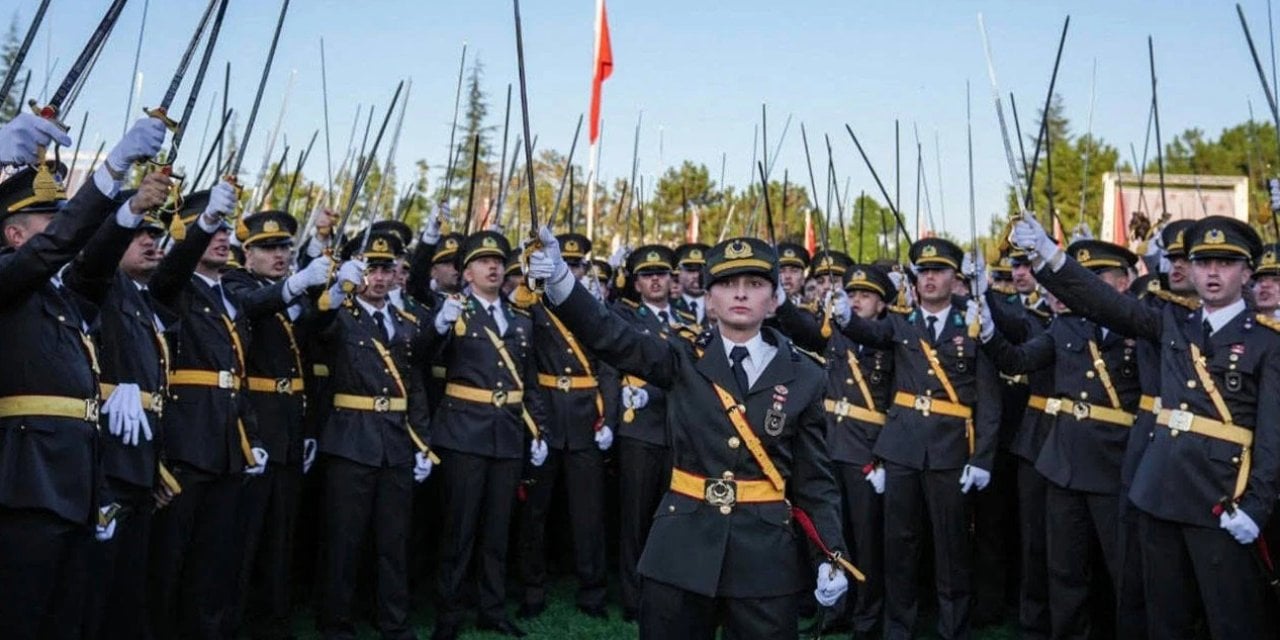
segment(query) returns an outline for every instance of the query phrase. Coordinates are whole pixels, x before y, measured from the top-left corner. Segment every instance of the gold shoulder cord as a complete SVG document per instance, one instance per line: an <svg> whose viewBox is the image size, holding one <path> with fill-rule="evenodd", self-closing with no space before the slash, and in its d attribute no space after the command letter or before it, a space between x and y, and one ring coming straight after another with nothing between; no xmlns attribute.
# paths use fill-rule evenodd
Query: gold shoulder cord
<svg viewBox="0 0 1280 640"><path fill-rule="evenodd" d="M1117 391L1114 387L1097 343L1093 340L1089 340L1088 345L1092 359L1092 365L1107 393L1113 408L1118 409L1122 409Z"/></svg>

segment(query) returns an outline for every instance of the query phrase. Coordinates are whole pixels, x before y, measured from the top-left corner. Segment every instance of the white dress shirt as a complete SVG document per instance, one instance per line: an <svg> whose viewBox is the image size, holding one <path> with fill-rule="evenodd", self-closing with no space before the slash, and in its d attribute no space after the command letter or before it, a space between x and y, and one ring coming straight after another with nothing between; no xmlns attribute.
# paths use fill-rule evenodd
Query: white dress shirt
<svg viewBox="0 0 1280 640"><path fill-rule="evenodd" d="M213 279L196 272L194 275L202 280L211 288L217 286L222 292L222 302L226 313L233 322L237 316L237 312L235 308L226 297L225 293L225 289L222 285L220 279Z"/></svg>
<svg viewBox="0 0 1280 640"><path fill-rule="evenodd" d="M764 341L762 334L758 333L744 344L736 344L726 339L722 339L726 357L732 367L732 359L730 355L733 348L737 346L743 346L747 348L749 354L743 361L743 368L746 373L749 386L753 386L760 376L777 353L777 347Z"/></svg>
<svg viewBox="0 0 1280 640"><path fill-rule="evenodd" d="M506 335L508 327L508 322L503 307L501 296L498 296L494 301L490 302L485 300L479 296L475 296L476 300L480 303L486 313L490 313L498 329L498 336ZM492 308L492 312L488 311Z"/></svg>
<svg viewBox="0 0 1280 640"><path fill-rule="evenodd" d="M935 342L941 334L950 315L952 307L949 304L947 307L937 312L928 312L922 308L920 309L925 328L929 326L928 318L933 317L937 318L933 328L934 333L932 338Z"/></svg>
<svg viewBox="0 0 1280 640"><path fill-rule="evenodd" d="M1212 312L1207 312L1202 309L1202 320L1207 320L1215 333L1220 329L1231 321L1238 315L1246 310L1247 306L1242 298L1231 304Z"/></svg>
<svg viewBox="0 0 1280 640"><path fill-rule="evenodd" d="M393 339L396 334L394 323L390 315L396 312L391 305L385 304L380 308L376 307L362 298L357 296L355 299L364 310L371 315L375 313L382 313L382 322L385 328L388 337Z"/></svg>
<svg viewBox="0 0 1280 640"><path fill-rule="evenodd" d="M682 294L682 298L686 304L695 309L696 320L698 324L703 324L705 316L705 296L698 297L694 297L686 294Z"/></svg>

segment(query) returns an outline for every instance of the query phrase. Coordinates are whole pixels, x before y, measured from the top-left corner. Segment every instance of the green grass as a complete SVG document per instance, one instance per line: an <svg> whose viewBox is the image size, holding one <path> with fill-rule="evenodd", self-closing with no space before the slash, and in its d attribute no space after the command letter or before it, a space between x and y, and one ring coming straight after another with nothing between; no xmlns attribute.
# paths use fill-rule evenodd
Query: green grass
<svg viewBox="0 0 1280 640"><path fill-rule="evenodd" d="M508 611L515 623L528 634L529 640L564 640L631 639L639 637L636 624L623 622L620 607L611 603L607 620L594 619L578 613L574 601L574 583L572 579L565 578L554 581L550 586L547 610L535 620L514 620L515 605L508 606ZM430 637L433 627L433 607L416 601L411 620L419 638L425 640ZM979 640L1012 640L1018 637L1016 625L1007 622L1004 626L983 628L972 634ZM304 640L317 639L321 637L315 626L315 617L312 611L308 610L300 613L295 622L295 633ZM460 637L465 640L498 640L506 636L476 631L472 625L473 617ZM920 638L934 638L932 617L926 614L922 616L919 626ZM360 624L358 638L374 640L380 637L369 624ZM847 637L847 634L824 636L831 639ZM803 620L800 625L802 630L809 625L810 620Z"/></svg>

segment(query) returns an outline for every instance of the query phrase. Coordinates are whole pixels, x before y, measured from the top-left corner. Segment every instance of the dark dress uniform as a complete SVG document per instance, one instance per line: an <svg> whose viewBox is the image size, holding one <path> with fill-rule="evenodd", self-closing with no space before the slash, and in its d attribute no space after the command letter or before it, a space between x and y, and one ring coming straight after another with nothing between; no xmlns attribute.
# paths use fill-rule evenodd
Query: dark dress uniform
<svg viewBox="0 0 1280 640"><path fill-rule="evenodd" d="M1003 371L1017 375L1048 367L1054 370L1055 388L1051 397L1036 399L1042 410L1053 418L1035 468L1050 482L1045 501L1050 606L1053 638L1088 638L1092 630L1112 628L1114 606L1099 593L1090 594L1095 558L1092 550L1096 547L1112 584L1118 584L1119 561L1118 530L1120 474L1121 461L1138 406L1140 391L1136 368L1136 341L1109 331L1083 317L1068 313L1056 316L1047 331L1016 347L997 333L984 347ZM1101 241L1083 240L1066 249L1086 267L1101 270L1130 268L1138 258L1122 247ZM1092 609L1105 614L1105 619L1095 620L1090 614L1090 600L1103 602Z"/></svg>
<svg viewBox="0 0 1280 640"><path fill-rule="evenodd" d="M553 493L559 485L566 495L573 551L573 563L579 586L576 602L580 609L598 617L605 615L606 575L604 512L604 454L595 443L595 435L605 424L604 397L596 376L599 366L595 359L587 354L554 314L540 303L529 306L533 327L533 353L537 368L537 381L545 399L548 421L543 427L543 438L548 448L548 456L543 465L529 469L526 497L521 503L518 531L524 608L531 613L546 606L546 529ZM581 244L584 239L570 239Z"/></svg>
<svg viewBox="0 0 1280 640"><path fill-rule="evenodd" d="M696 343L662 338L641 331L594 300L588 292L576 283L569 298L551 307L590 350L625 374L637 376L667 391L673 463L671 487L661 501L639 567L645 580L640 619L641 638L711 638L722 621L726 638L795 637L797 633L797 594L813 586L811 568L804 565L792 523L792 505L806 512L832 553L843 553L838 513L839 496L822 436L825 421L820 407L826 383L821 369L778 332L765 328L760 336L777 351L748 390L740 390L737 376L747 378L741 366L732 366L719 332L706 331ZM776 259L770 246L753 238L722 242L734 257L717 259L715 248L708 257L708 272L727 277L740 272L760 273L760 263L769 264L776 280ZM743 417L736 425L730 415Z"/></svg>
<svg viewBox="0 0 1280 640"><path fill-rule="evenodd" d="M894 350L895 392L885 425L872 452L885 462L886 638L909 638L914 631L918 603L917 574L925 528L931 526L936 570L935 581L939 604L938 631L943 638L964 637L968 632L973 580L970 497L961 492L959 480L966 464L992 472L1001 410L1000 384L996 368L966 331L964 298L953 298L935 338L919 307L906 315L893 313L881 320L867 321L854 316L843 331L858 344ZM918 267L959 269L962 253L954 244L940 239L925 239L912 246L911 256Z"/></svg>
<svg viewBox="0 0 1280 640"><path fill-rule="evenodd" d="M670 456L666 391L636 376L617 373L617 385L610 394L618 396L623 385L643 390L648 396L645 406L638 408L620 407L615 431L619 473L619 567L624 620L634 620L639 616L642 584L638 566L658 506L670 483ZM666 339L683 339L673 304L657 313L644 303L636 301L632 283L636 274L652 272L671 272L674 259L672 250L662 245L646 245L637 248L628 255L626 271L631 277L623 287L626 291L612 307L615 313L643 332Z"/></svg>
<svg viewBox="0 0 1280 640"><path fill-rule="evenodd" d="M248 399L256 415L261 443L268 453L267 469L260 476L248 479L244 485L240 515L243 527L243 564L240 571L240 593L256 636L278 637L287 634L290 611L290 562L293 550L292 541L302 480L304 410L306 406L302 347L308 338L304 325L311 307L305 297L285 301L283 280L276 282L241 269L227 272L223 279L229 295L238 300L250 323L254 341L246 355ZM245 248L290 245L298 222L285 212L265 211L246 216L244 223L249 235L240 239Z"/></svg>
<svg viewBox="0 0 1280 640"><path fill-rule="evenodd" d="M366 533L371 531L376 570L376 626L384 638L414 638L408 619L409 607L407 560L415 458L418 453L429 454L429 408L421 375L421 357L428 346L415 321L386 301L382 307L358 297L317 315L316 322L320 348L331 354L332 411L319 434L318 450L326 456L323 506L324 536L320 626L325 638L355 638L352 604ZM368 264L395 264L400 239L391 233L371 233L361 252Z"/></svg>
<svg viewBox="0 0 1280 640"><path fill-rule="evenodd" d="M842 523L845 528L845 544L853 551L855 564L867 574L867 579L857 585L856 599L846 602L843 613L856 633L870 635L881 623L884 599L884 525L883 496L877 493L865 476L879 460L873 453L876 440L886 421L885 411L891 406L894 387L894 363L892 351L861 346L833 328L828 337L823 337L822 318L788 302L779 307L777 315L783 331L802 347L824 353L827 376L826 397L822 400L826 415L826 441L842 500ZM853 265L845 272L844 287L849 292L860 290L876 293L887 303L896 298L896 289L884 271L868 265Z"/></svg>
<svg viewBox="0 0 1280 640"><path fill-rule="evenodd" d="M1117 331L1161 344L1160 409L1149 442L1136 466L1129 494L1138 514L1150 637L1192 637L1197 615L1203 611L1211 636L1225 638L1261 638L1271 633L1264 621L1269 600L1252 546L1239 544L1219 524L1218 511L1227 506L1241 509L1257 523L1265 522L1275 502L1280 461L1280 339L1272 320L1245 309L1212 331L1202 311L1190 311L1176 304L1157 309L1115 292L1074 261L1066 258L1058 270L1041 269L1040 281L1072 309ZM1212 215L1186 230L1189 258L1256 259L1262 248L1255 232L1241 221Z"/></svg>
<svg viewBox="0 0 1280 640"><path fill-rule="evenodd" d="M698 297L686 293L671 300L671 304L675 312L674 319L680 323L698 327L705 324L706 314L706 299L705 295ZM706 265L706 256L711 246L701 243L686 243L674 248L674 264L678 270L700 270ZM673 273L672 278L678 277Z"/></svg>
<svg viewBox="0 0 1280 640"><path fill-rule="evenodd" d="M249 319L236 299L228 295L220 280L216 289L194 270L215 234L192 222L185 231L185 239L172 248L149 284L153 299L180 318L169 340L173 366L163 419L165 457L172 462L172 472L183 491L154 517L149 583L153 633L158 637L220 638L230 633L228 616L238 599L240 535L237 518L245 469L257 463L251 449L259 445L253 411L246 398L245 360L250 338ZM208 198L207 192L186 197L183 210L197 220Z"/></svg>
<svg viewBox="0 0 1280 640"><path fill-rule="evenodd" d="M57 271L75 257L120 203L100 191L90 179L70 201L51 180L50 170L41 167L38 185L36 169L24 169L0 184L0 213L57 213L44 231L17 248L0 249L0 357L5 375L0 376L0 550L0 627L7 638L78 637L83 594L89 580L84 567L98 508L98 366L82 314L71 293L50 281Z"/></svg>
<svg viewBox="0 0 1280 640"><path fill-rule="evenodd" d="M432 442L443 460L441 471L444 494L443 536L438 580L441 604L436 635L448 638L457 633L463 613L462 587L474 554L478 584L478 604L481 622L486 625L509 624L505 610L505 581L511 518L524 460L529 454L530 431L548 423L533 357L533 323L527 313L508 304L483 302L473 295L467 297L463 314L442 337L432 330L447 376L443 399L432 420ZM470 235L463 247L463 264L487 255L505 259L508 243L501 235L486 231ZM499 325L487 309L490 305L506 319L506 331L499 335Z"/></svg>
<svg viewBox="0 0 1280 640"><path fill-rule="evenodd" d="M116 435L100 437L99 448L104 484L99 503L118 506L115 533L111 539L94 545L90 564L95 586L85 602L85 635L92 638L137 638L146 636L146 581L152 516L155 508L152 491L169 473L161 470L163 401L167 394L169 355L164 330L176 326L176 316L152 302L145 282L138 282L112 264L92 266L86 261L93 252L87 247L63 277L64 284L100 309L91 333L98 350L102 398L108 398L118 383L138 384L142 403L151 432L151 438L140 436L135 444L126 444ZM156 218L146 218L141 229L126 229L104 224L90 245L104 242L126 251L136 233L163 234L166 227Z"/></svg>

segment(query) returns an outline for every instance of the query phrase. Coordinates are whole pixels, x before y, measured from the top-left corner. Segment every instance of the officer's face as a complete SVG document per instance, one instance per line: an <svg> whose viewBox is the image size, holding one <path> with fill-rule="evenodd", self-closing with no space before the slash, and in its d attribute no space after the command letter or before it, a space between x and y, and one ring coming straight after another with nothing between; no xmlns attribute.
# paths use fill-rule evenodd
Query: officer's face
<svg viewBox="0 0 1280 640"><path fill-rule="evenodd" d="M514 291L521 281L522 275L518 273L505 276L501 289L504 295L510 295L512 291Z"/></svg>
<svg viewBox="0 0 1280 640"><path fill-rule="evenodd" d="M708 308L715 308L718 322L723 326L736 331L748 331L758 330L766 316L772 314L777 306L774 296L775 287L768 278L753 274L741 274L716 281L709 290Z"/></svg>
<svg viewBox="0 0 1280 640"><path fill-rule="evenodd" d="M446 262L433 265L431 269L431 277L442 290L449 292L453 292L458 289L459 273L457 269L452 262Z"/></svg>
<svg viewBox="0 0 1280 640"><path fill-rule="evenodd" d="M1014 287L1016 292L1024 295L1032 293L1036 287L1036 282L1030 265L1025 263L1015 264L1012 268L1012 278Z"/></svg>
<svg viewBox="0 0 1280 640"><path fill-rule="evenodd" d="M257 275L273 279L278 279L287 275L292 251L289 244L266 247L253 246L246 249L246 268L251 272Z"/></svg>
<svg viewBox="0 0 1280 640"><path fill-rule="evenodd" d="M819 289L817 281L811 278L806 281L804 285L804 294L803 298L805 302L811 302L817 298Z"/></svg>
<svg viewBox="0 0 1280 640"><path fill-rule="evenodd" d="M1256 304L1259 310L1265 313L1271 313L1280 307L1280 276L1274 275L1262 275L1255 278L1253 288Z"/></svg>
<svg viewBox="0 0 1280 640"><path fill-rule="evenodd" d="M406 284L409 272L409 263L405 260L398 260L397 263L395 287L398 288L402 288Z"/></svg>
<svg viewBox="0 0 1280 640"><path fill-rule="evenodd" d="M1127 270L1115 269L1107 269L1099 274L1101 279L1119 293L1123 294L1127 292L1131 281Z"/></svg>
<svg viewBox="0 0 1280 640"><path fill-rule="evenodd" d="M948 268L938 268L936 269L926 269L918 271L916 290L922 304L931 305L944 305L950 300L956 278L955 270Z"/></svg>
<svg viewBox="0 0 1280 640"><path fill-rule="evenodd" d="M784 290L788 296L793 296L800 292L803 286L804 280L804 270L798 267L790 265L785 265L780 267L779 271L782 285Z"/></svg>
<svg viewBox="0 0 1280 640"><path fill-rule="evenodd" d="M701 268L697 266L691 267L681 267L678 276L678 283L684 293L694 297L702 296L705 293L701 282Z"/></svg>
<svg viewBox="0 0 1280 640"><path fill-rule="evenodd" d="M828 273L824 273L817 276L816 281L816 295L819 299L825 297L828 292L832 291L835 286L840 286L839 277Z"/></svg>
<svg viewBox="0 0 1280 640"><path fill-rule="evenodd" d="M644 302L657 305L664 305L667 300L671 281L670 272L646 272L635 275L635 289Z"/></svg>
<svg viewBox="0 0 1280 640"><path fill-rule="evenodd" d="M368 302L378 303L386 299L388 292L393 288L396 276L396 268L393 264L379 263L368 266L365 275L365 288L359 295Z"/></svg>
<svg viewBox="0 0 1280 640"><path fill-rule="evenodd" d="M471 285L472 289L488 297L496 297L499 293L501 284L503 280L504 260L494 256L484 256L473 260L465 266L464 275L465 281Z"/></svg>
<svg viewBox="0 0 1280 640"><path fill-rule="evenodd" d="M1184 257L1170 258L1171 267L1168 277L1169 288L1172 293L1183 294L1191 293L1196 289L1191 279L1191 262Z"/></svg>
<svg viewBox="0 0 1280 640"><path fill-rule="evenodd" d="M201 266L210 270L222 269L226 264L229 258L230 250L229 231L224 227L216 231L200 260Z"/></svg>
<svg viewBox="0 0 1280 640"><path fill-rule="evenodd" d="M570 271L574 278L580 280L586 273L585 263L580 261L577 262L567 263L569 267Z"/></svg>
<svg viewBox="0 0 1280 640"><path fill-rule="evenodd" d="M1192 261L1191 276L1195 289L1204 305L1211 310L1220 308L1233 303L1241 298L1243 288L1251 276L1251 271L1244 260L1207 258Z"/></svg>
<svg viewBox="0 0 1280 640"><path fill-rule="evenodd" d="M133 240L120 261L119 267L130 277L136 280L144 282L148 280L159 264L162 257L156 237L149 231L140 231L135 233Z"/></svg>
<svg viewBox="0 0 1280 640"><path fill-rule="evenodd" d="M21 247L30 238L43 232L52 219L52 214L17 214L4 225L4 237L6 245L15 248Z"/></svg>
<svg viewBox="0 0 1280 640"><path fill-rule="evenodd" d="M873 319L879 316L883 311L885 307L884 301L879 294L873 292L862 290L855 290L850 297L851 306L854 313L863 319Z"/></svg>

